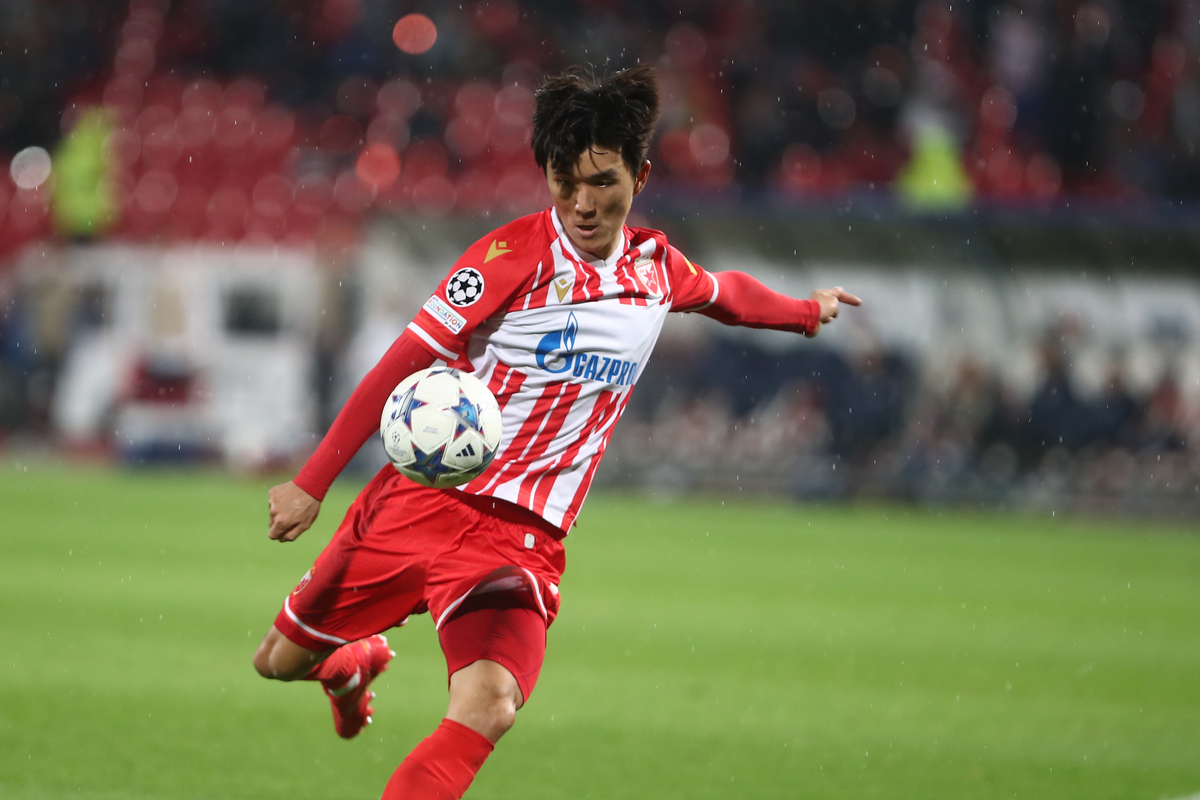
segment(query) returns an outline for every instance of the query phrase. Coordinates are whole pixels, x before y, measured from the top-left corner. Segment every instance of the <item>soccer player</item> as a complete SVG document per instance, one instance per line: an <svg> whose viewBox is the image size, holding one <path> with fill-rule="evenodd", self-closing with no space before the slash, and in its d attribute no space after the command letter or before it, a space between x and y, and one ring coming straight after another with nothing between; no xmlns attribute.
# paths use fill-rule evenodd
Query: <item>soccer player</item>
<svg viewBox="0 0 1200 800"><path fill-rule="evenodd" d="M351 738L372 720L369 685L394 655L382 634L414 614L431 612L448 667L449 706L442 724L404 759L384 789L384 800L461 797L536 685L545 652L546 631L559 610L559 581L565 566L563 541L575 521L615 425L648 361L667 311L698 312L727 324L815 334L838 314L840 304L859 305L861 300L839 288L815 291L809 299L787 298L739 271L711 273L690 261L658 231L625 226L632 200L645 186L652 167L645 157L660 103L653 68L642 65L600 78L577 68L547 80L536 94L533 151L552 191L553 207L504 225L469 247L402 335L355 389L318 448L294 480L269 491L270 539L292 542L313 523L329 485L378 426L383 406L399 380L440 360L472 372L488 385L502 408L503 442L489 470L463 487L441 490L422 487L386 465L354 500L335 536L289 596L254 656L255 668L267 679L319 681L331 700L337 733Z"/></svg>

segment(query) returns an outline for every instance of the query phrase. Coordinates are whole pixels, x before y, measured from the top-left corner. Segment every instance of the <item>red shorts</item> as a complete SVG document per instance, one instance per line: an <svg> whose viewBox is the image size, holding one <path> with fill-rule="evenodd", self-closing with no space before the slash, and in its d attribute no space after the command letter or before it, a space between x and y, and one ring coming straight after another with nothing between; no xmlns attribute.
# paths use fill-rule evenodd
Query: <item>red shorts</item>
<svg viewBox="0 0 1200 800"><path fill-rule="evenodd" d="M274 624L289 640L307 649L323 651L402 625L411 614L430 612L443 639L452 632L443 628L454 616L485 609L524 608L537 612L543 623L541 642L504 641L504 630L529 632L526 622L483 637L491 643L488 647L510 671L536 675L544 648L544 632L559 611L558 583L566 564L560 531L529 512L502 501L419 486L387 464L355 499L335 535L285 602ZM473 648L442 644L449 661L461 661ZM452 673L466 664L447 663ZM532 686L521 686L526 699Z"/></svg>

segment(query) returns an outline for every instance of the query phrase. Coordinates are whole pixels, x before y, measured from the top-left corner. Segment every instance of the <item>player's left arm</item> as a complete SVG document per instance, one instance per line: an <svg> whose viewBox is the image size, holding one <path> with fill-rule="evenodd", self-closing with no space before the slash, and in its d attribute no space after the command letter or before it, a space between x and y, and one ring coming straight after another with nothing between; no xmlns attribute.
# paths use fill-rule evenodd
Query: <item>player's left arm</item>
<svg viewBox="0 0 1200 800"><path fill-rule="evenodd" d="M842 303L853 306L859 306L863 303L860 298L847 292L841 287L835 287L831 289L823 289L815 290L810 297L810 301L818 303L819 315L816 324L810 329L805 331L805 335L811 338L817 335L822 325L827 323L838 316L839 308Z"/></svg>
<svg viewBox="0 0 1200 800"><path fill-rule="evenodd" d="M748 274L738 271L709 272L689 261L676 248L671 248L668 263L671 270L674 296L673 310L695 311L726 324L744 327L773 329L801 333L809 337L816 336L822 326L838 316L841 304L861 306L861 299L839 287L815 290L808 299L796 299L773 290Z"/></svg>
<svg viewBox="0 0 1200 800"><path fill-rule="evenodd" d="M709 273L718 285L718 295L713 303L699 312L728 325L789 331L803 334L811 338L818 334L822 326L837 317L841 304L861 306L861 299L839 287L815 290L808 299L798 299L776 292L748 274L736 271Z"/></svg>

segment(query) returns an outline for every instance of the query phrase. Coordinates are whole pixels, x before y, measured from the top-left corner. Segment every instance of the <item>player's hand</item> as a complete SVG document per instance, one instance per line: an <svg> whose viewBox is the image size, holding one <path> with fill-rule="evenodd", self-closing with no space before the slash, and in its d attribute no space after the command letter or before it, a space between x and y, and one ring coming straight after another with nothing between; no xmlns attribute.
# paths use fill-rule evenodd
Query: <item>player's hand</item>
<svg viewBox="0 0 1200 800"><path fill-rule="evenodd" d="M810 297L820 305L820 315L818 323L804 335L810 338L815 337L819 332L822 325L827 323L838 316L839 306L843 303L854 306L859 306L863 303L860 298L847 292L840 286L833 289L823 289L814 291Z"/></svg>
<svg viewBox="0 0 1200 800"><path fill-rule="evenodd" d="M268 535L270 539L285 542L293 541L312 525L319 513L320 501L310 495L290 481L271 488L268 493L270 525Z"/></svg>

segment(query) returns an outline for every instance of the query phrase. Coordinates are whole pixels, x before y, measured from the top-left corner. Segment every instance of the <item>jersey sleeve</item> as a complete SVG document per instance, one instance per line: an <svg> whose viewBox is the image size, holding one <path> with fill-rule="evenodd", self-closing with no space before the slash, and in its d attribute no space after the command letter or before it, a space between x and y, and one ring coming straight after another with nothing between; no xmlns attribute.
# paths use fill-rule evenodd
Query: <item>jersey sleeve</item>
<svg viewBox="0 0 1200 800"><path fill-rule="evenodd" d="M521 291L529 286L534 270L548 243L541 241L535 220L526 218L499 229L467 249L422 307L408 328L435 357L454 362L465 353L467 344L474 329L486 320L508 309Z"/></svg>
<svg viewBox="0 0 1200 800"><path fill-rule="evenodd" d="M672 290L671 311L698 311L709 306L716 301L719 295L719 286L712 274L690 261L675 246L667 245L666 265Z"/></svg>
<svg viewBox="0 0 1200 800"><path fill-rule="evenodd" d="M761 328L808 334L816 330L820 319L820 306L815 300L793 298L775 291L746 273L735 271L725 271L710 274L719 287L715 302L699 310L704 315L728 325L753 328Z"/></svg>
<svg viewBox="0 0 1200 800"><path fill-rule="evenodd" d="M506 309L529 282L531 270L523 266L540 257L535 248L547 249L544 235L539 238L539 218L527 217L506 225L468 248L407 328L351 395L323 440L295 479L296 485L317 499L322 499L335 478L365 442L378 431L380 415L388 397L399 381L416 371L431 366L435 360L458 361L475 326Z"/></svg>
<svg viewBox="0 0 1200 800"><path fill-rule="evenodd" d="M678 249L668 245L667 267L672 283L672 311L699 312L728 325L755 328L765 328L800 333L809 333L816 328L820 314L820 307L814 300L792 298L774 291L747 274L735 271L711 273L687 259Z"/></svg>
<svg viewBox="0 0 1200 800"><path fill-rule="evenodd" d="M342 408L330 429L294 480L296 485L314 498L322 501L331 484L367 440L378 431L383 408L391 392L401 380L416 371L430 367L437 360L407 331L401 335L373 369L364 377Z"/></svg>

